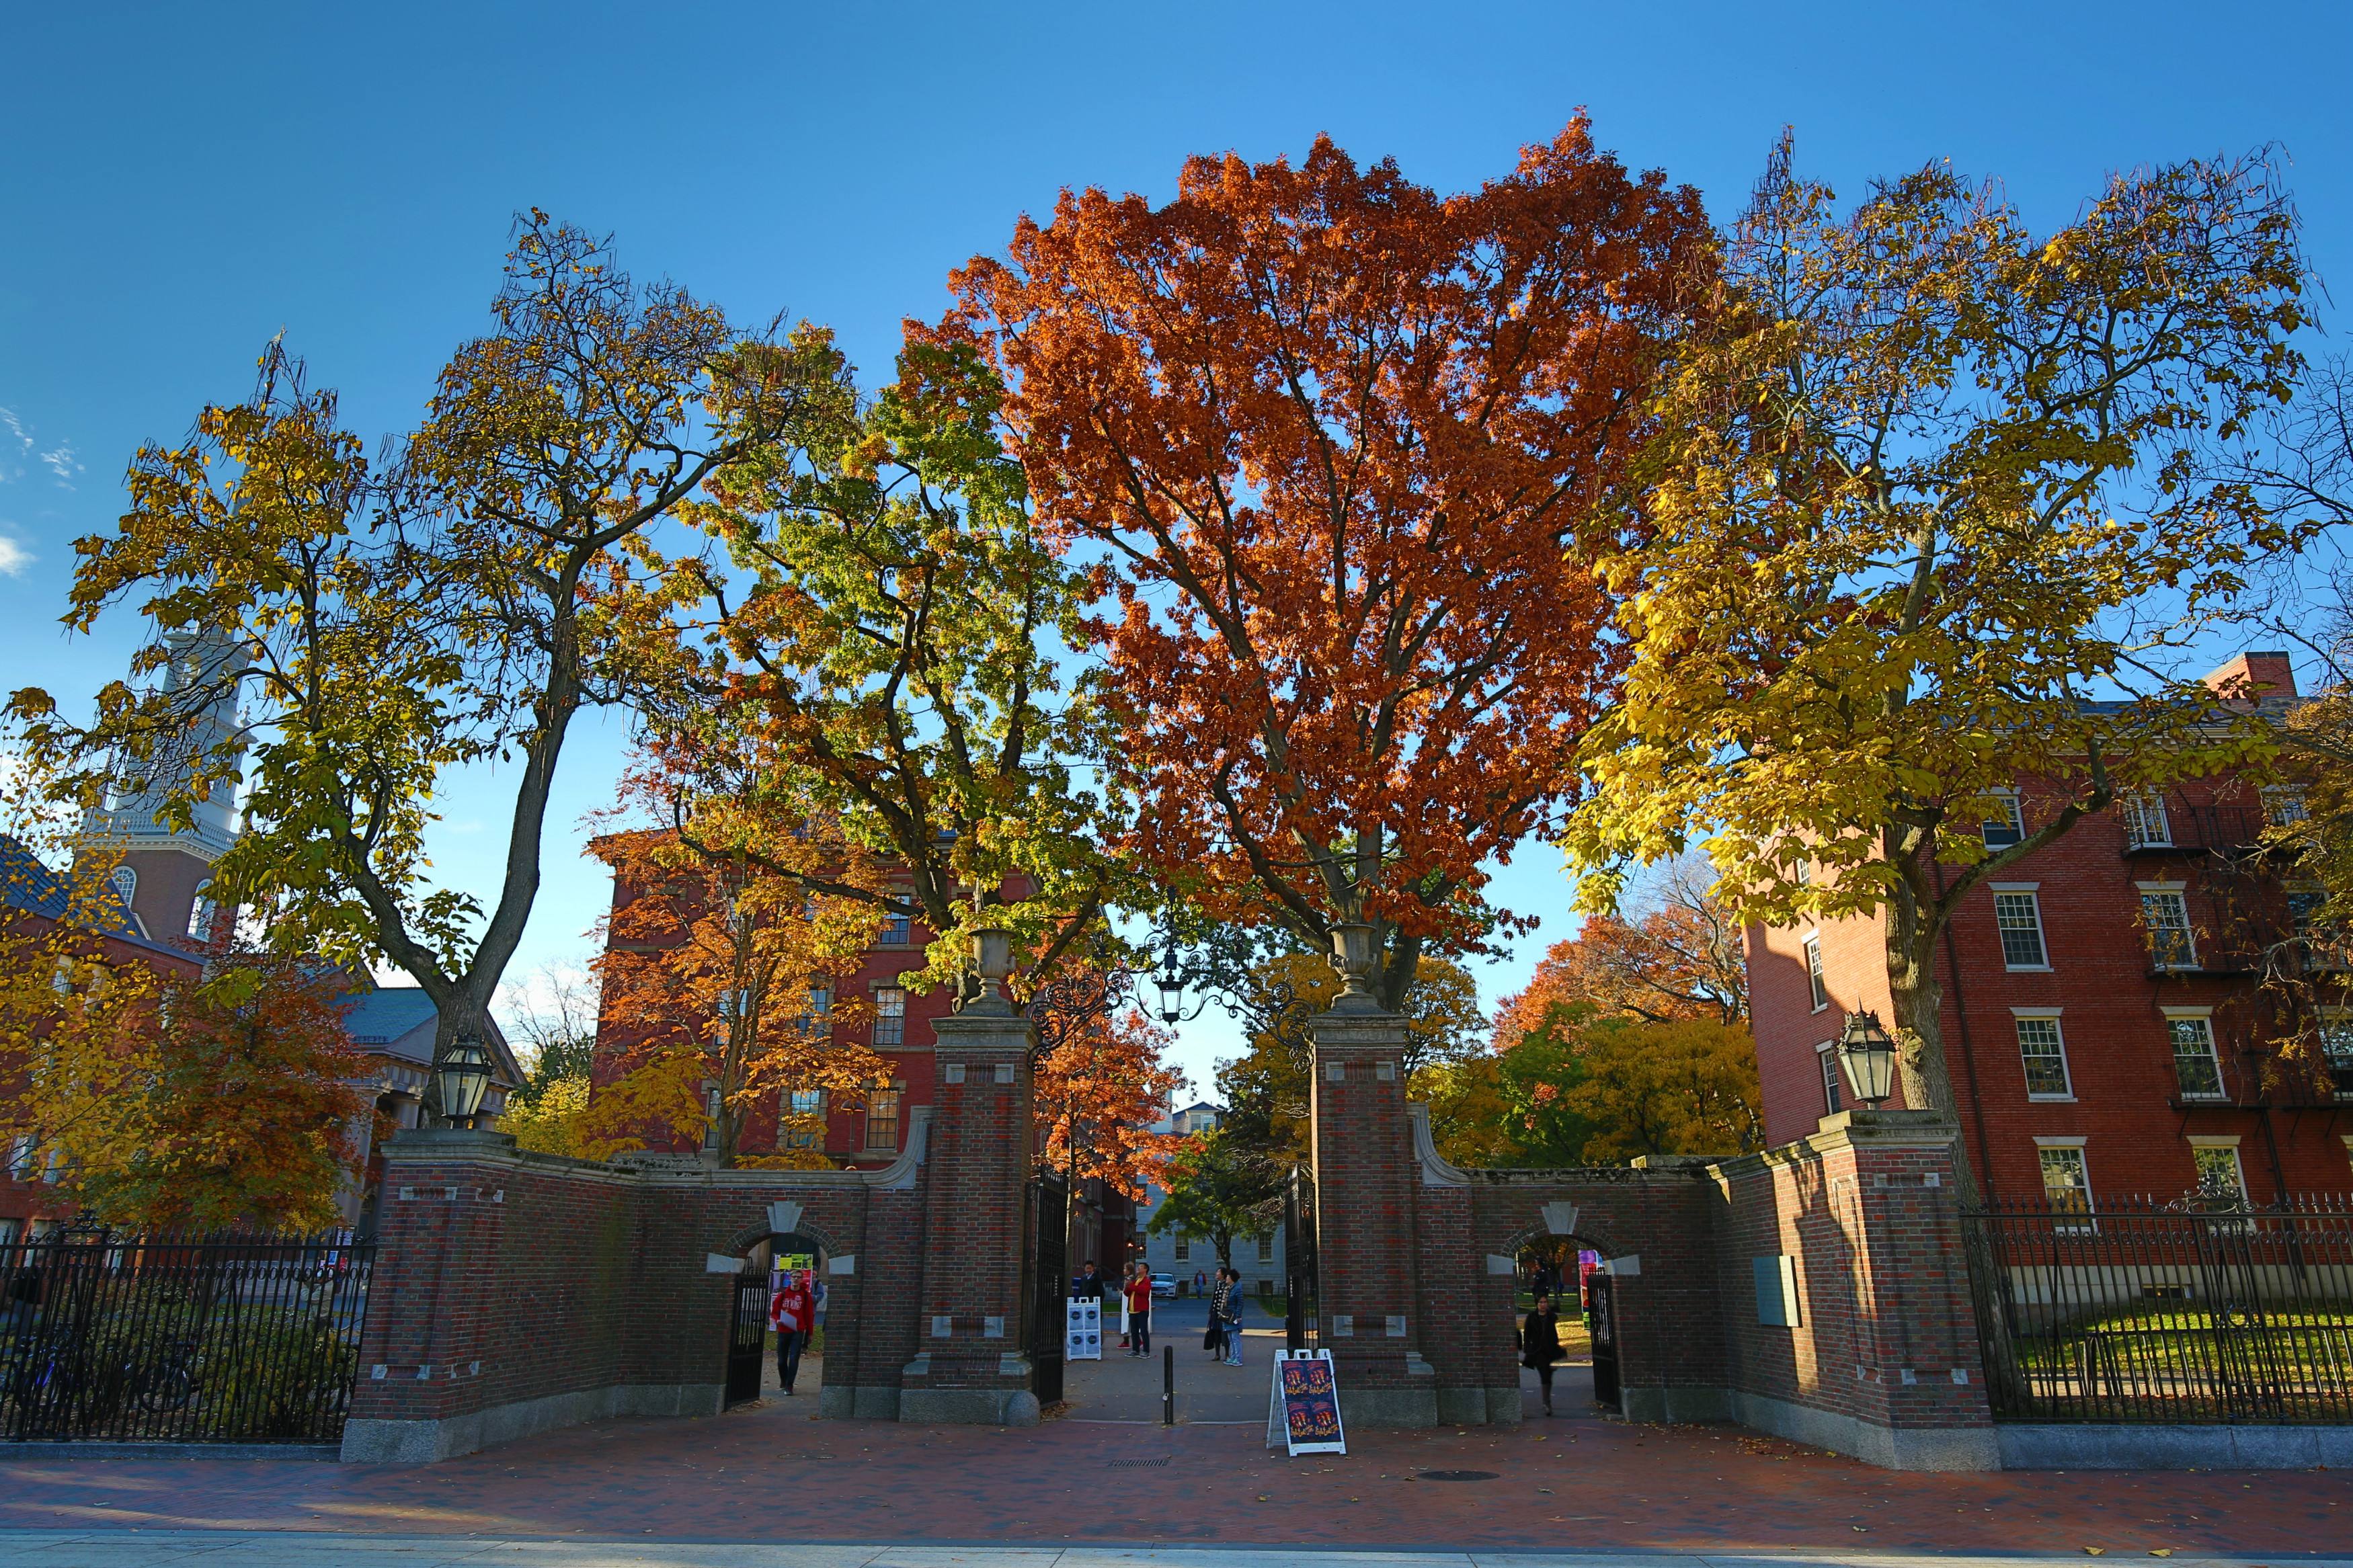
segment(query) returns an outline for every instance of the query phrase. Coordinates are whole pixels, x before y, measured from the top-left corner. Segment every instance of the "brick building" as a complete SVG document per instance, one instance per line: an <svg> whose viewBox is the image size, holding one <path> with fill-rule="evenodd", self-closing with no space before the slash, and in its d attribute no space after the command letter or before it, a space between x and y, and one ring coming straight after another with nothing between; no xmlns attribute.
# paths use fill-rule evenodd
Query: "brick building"
<svg viewBox="0 0 2353 1568"><path fill-rule="evenodd" d="M780 1095L770 1094L753 1109L742 1131L741 1152L754 1156L815 1149L838 1169L878 1171L893 1163L906 1148L916 1111L937 1104L935 1052L940 1022L953 1016L953 994L947 987L919 989L913 979L923 968L934 932L919 919L902 915L887 920L840 988L871 1005L863 1024L833 1022L834 991L818 990L808 997L807 1024L863 1043L890 1063L888 1085L868 1091L863 1107L835 1104L821 1091L795 1092L790 1109L796 1121L821 1116L822 1132L796 1131L787 1124ZM1129 1200L1097 1179L1080 1182L1070 1206L1069 1258L1073 1268L1085 1259L1124 1259L1136 1224ZM618 1077L624 1056L640 1037L608 1014L601 1014L592 1067L592 1091ZM664 1146L649 1141L649 1152L687 1157L702 1152L681 1139ZM640 893L617 874L612 895L617 914ZM706 1136L706 1147L716 1148L716 1129Z"/></svg>
<svg viewBox="0 0 2353 1568"><path fill-rule="evenodd" d="M2256 843L2265 825L2303 810L2296 794L2225 774L2123 800L1970 892L1937 949L1943 1032L1967 1148L1990 1199L2011 1202L2094 1194L2238 1194L2260 1205L2283 1194L2353 1192L2353 1012L2339 1012L2341 962L2305 929L2317 893L2296 886ZM1845 1099L1831 1048L1849 1012L1868 1009L1891 1021L1881 916L1785 928L1749 927L1746 952L1768 1146L1804 1138ZM2267 708L2296 700L2286 656L2251 652L2208 677L2218 690L2254 692ZM2023 779L1983 833L1989 847L2010 845L2038 817L2036 783ZM2275 1042L2299 1033L2310 1052L2301 1059L2281 1057Z"/></svg>

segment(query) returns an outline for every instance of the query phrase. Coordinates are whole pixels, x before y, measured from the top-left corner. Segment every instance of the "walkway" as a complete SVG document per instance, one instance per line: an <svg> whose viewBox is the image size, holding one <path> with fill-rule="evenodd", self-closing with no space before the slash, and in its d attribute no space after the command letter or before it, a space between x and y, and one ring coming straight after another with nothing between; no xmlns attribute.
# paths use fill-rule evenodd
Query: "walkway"
<svg viewBox="0 0 2353 1568"><path fill-rule="evenodd" d="M1247 1307L1244 1321L1244 1367L1225 1367L1201 1349L1208 1318L1206 1300L1189 1298L1155 1303L1150 1356L1137 1359L1118 1349L1115 1327L1105 1334L1103 1360L1070 1362L1065 1367L1065 1393L1071 1421L1160 1424L1165 1352L1173 1352L1176 1422L1180 1425L1253 1425L1262 1428L1267 1415L1273 1354L1283 1343L1282 1323L1253 1301Z"/></svg>
<svg viewBox="0 0 2353 1568"><path fill-rule="evenodd" d="M1636 1427L1578 1415L1513 1427L1354 1433L1347 1456L1268 1456L1256 1426L1108 1425L1060 1419L1029 1431L817 1421L805 1394L708 1420L629 1418L575 1427L427 1468L355 1467L308 1462L29 1459L0 1463L0 1530L311 1531L470 1539L575 1538L588 1541L1275 1547L1654 1553L1957 1553L2253 1555L2267 1563L2353 1549L2353 1485L2329 1473L1897 1474L1729 1427Z"/></svg>

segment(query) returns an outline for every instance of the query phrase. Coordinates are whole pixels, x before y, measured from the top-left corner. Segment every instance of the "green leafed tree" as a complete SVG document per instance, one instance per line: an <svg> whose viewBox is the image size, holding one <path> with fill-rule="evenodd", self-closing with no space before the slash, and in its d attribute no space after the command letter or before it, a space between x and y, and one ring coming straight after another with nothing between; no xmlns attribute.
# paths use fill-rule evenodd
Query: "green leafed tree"
<svg viewBox="0 0 2353 1568"><path fill-rule="evenodd" d="M916 346L901 355L899 381L871 400L833 399L801 446L774 448L733 468L689 515L724 544L728 562L703 570L700 648L652 707L649 772L673 784L671 831L712 858L739 857L828 896L868 901L932 929L931 979L960 984L969 963L964 933L982 923L1015 933L1022 991L1066 960L1094 955L1103 942L1103 914L1124 883L1106 846L1111 802L1099 784L1103 742L1092 675L1065 657L1080 640L1079 610L1099 585L1049 550L1032 524L1020 468L1002 451L994 430L1001 387L974 349ZM830 850L778 855L779 833Z"/></svg>
<svg viewBox="0 0 2353 1568"><path fill-rule="evenodd" d="M668 284L639 285L617 268L607 246L535 212L522 222L487 334L463 344L444 367L422 424L375 463L340 421L334 394L307 387L300 366L273 343L249 402L205 408L185 443L142 448L129 468L129 506L113 530L80 541L67 625L79 632L127 610L164 633L137 658L133 679L105 688L88 724L73 722L47 691L20 689L10 700L39 755L76 766L86 795L192 763L163 815L180 824L218 780L242 773L244 833L212 869L213 897L250 910L279 951L320 953L357 970L385 960L407 973L438 1006L442 1044L481 1025L536 899L551 789L575 721L584 710L626 700L675 662L678 564L657 550L654 533L731 468L780 442L830 393L830 363L801 339L738 331L720 310ZM438 793L459 769L478 769L505 798L502 868L491 889L452 888L434 876L427 849ZM235 710L244 717L199 756L181 757L198 715ZM185 645L221 650L171 679L148 682Z"/></svg>

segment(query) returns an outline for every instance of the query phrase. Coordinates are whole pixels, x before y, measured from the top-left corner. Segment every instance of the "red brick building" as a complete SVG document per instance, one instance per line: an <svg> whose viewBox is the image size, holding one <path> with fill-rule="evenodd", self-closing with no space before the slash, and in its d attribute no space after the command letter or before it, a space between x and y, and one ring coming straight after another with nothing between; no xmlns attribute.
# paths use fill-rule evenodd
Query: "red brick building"
<svg viewBox="0 0 2353 1568"><path fill-rule="evenodd" d="M2265 823L2303 809L2296 795L2226 774L2118 803L1970 892L1937 949L1943 1033L1968 1152L1990 1198L2012 1203L2080 1193L2172 1196L2233 1186L2259 1205L2285 1193L2353 1192L2353 1002L2338 977L2342 960L2298 940L2317 893L2295 886L2255 845ZM1749 927L1746 951L1768 1146L1807 1136L1822 1115L1843 1108L1844 1088L1829 1050L1849 1012L1869 1009L1891 1020L1881 916L1790 928ZM2284 654L2245 654L2208 679L2221 689L2257 689L2266 707L2296 698ZM2036 816L2034 782L2023 779L2008 809L1983 829L1989 847L2009 844ZM2312 1049L2302 1060L2280 1057L2274 1044L2293 1032ZM2295 984L2264 985L2284 961Z"/></svg>
<svg viewBox="0 0 2353 1568"><path fill-rule="evenodd" d="M776 1094L766 1097L748 1117L741 1141L742 1152L757 1156L815 1145L838 1168L876 1171L892 1163L904 1149L916 1109L936 1104L934 1057L937 1024L953 1012L953 995L945 986L922 990L910 981L926 966L926 949L936 934L918 919L898 916L886 922L841 988L871 1005L861 1024L832 1023L836 1037L865 1044L891 1063L889 1087L870 1090L861 1108L831 1104L821 1092L796 1096L795 1116L824 1115L822 1136L786 1131L778 1142L782 1108ZM1109 1268L1129 1255L1133 1205L1099 1181L1088 1180L1072 1197L1069 1247L1071 1267L1092 1258ZM638 1041L608 1014L600 1016L591 1086L607 1084L619 1074L621 1057ZM831 1013L834 995L822 991L809 999L813 1023ZM613 897L616 914L637 894L623 877L616 876ZM682 1140L651 1152L688 1156L699 1152Z"/></svg>

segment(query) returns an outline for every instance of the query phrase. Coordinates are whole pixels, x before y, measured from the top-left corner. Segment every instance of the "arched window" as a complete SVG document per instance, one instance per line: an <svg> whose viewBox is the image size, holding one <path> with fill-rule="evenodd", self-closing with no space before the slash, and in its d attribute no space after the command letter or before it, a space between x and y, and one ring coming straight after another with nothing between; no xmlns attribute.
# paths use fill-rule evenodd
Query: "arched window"
<svg viewBox="0 0 2353 1568"><path fill-rule="evenodd" d="M114 868L110 878L110 883L126 911L132 908L136 890L138 879L136 870L128 865Z"/></svg>
<svg viewBox="0 0 2353 1568"><path fill-rule="evenodd" d="M197 940L209 940L213 932L216 909L215 902L208 895L209 880L200 884L196 889L188 922L187 935Z"/></svg>

